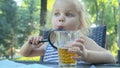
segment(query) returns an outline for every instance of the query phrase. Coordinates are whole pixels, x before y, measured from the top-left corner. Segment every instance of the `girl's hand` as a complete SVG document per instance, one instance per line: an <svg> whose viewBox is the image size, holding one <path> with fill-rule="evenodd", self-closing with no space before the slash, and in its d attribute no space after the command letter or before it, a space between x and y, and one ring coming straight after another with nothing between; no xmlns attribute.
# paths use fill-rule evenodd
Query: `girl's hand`
<svg viewBox="0 0 120 68"><path fill-rule="evenodd" d="M72 59L79 60L85 60L85 59L87 56L87 50L84 45L84 40L82 39L78 39L73 43L70 45L72 46L68 48L69 53L70 52L77 53L79 55L77 57L73 56Z"/></svg>
<svg viewBox="0 0 120 68"><path fill-rule="evenodd" d="M42 37L38 36L31 36L30 38L29 36L28 43L35 48L38 48L44 43L40 42L42 39Z"/></svg>

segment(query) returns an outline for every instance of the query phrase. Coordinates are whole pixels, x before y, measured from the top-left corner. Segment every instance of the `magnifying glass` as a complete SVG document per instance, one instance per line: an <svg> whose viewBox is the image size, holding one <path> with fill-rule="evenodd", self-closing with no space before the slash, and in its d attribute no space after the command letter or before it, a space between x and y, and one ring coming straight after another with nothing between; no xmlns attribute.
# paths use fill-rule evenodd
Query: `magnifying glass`
<svg viewBox="0 0 120 68"><path fill-rule="evenodd" d="M42 35L43 37L43 39L37 43L45 42L49 42L49 43L53 48L57 49L58 45L57 47L57 40L58 36L57 35L57 31L63 31L65 29L60 29L52 30L53 29L49 30L43 31ZM31 42L30 42L31 44L33 43Z"/></svg>
<svg viewBox="0 0 120 68"><path fill-rule="evenodd" d="M58 48L57 44L58 46L57 42L59 41L57 41L58 37L61 37L59 36L58 36L57 32L62 31L64 31L64 29L57 29L55 30L51 30L48 37L48 41L51 45L53 48L57 49Z"/></svg>

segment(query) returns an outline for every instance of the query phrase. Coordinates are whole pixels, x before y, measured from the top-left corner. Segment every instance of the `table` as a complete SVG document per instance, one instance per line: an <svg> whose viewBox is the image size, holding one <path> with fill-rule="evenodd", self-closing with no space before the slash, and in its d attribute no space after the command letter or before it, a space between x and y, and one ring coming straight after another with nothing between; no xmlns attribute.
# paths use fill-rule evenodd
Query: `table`
<svg viewBox="0 0 120 68"><path fill-rule="evenodd" d="M78 63L76 68L120 68L120 64L90 64L82 63ZM39 64L47 66L54 68L59 68L58 65L58 63L54 62L28 62L30 61L26 62L24 61L22 62L18 61L14 61L18 63L29 64ZM63 67L66 68L74 68L72 67Z"/></svg>

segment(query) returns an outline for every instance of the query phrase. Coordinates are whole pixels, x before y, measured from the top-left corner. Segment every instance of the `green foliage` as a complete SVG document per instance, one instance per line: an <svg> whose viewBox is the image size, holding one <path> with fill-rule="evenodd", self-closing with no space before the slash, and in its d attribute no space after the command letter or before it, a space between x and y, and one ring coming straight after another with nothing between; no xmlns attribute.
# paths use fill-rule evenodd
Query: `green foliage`
<svg viewBox="0 0 120 68"><path fill-rule="evenodd" d="M39 4L35 4L40 2L36 1L38 0L24 0L26 1L22 2L26 4L17 8L20 8L18 10L18 14L17 15L18 19L17 23L20 25L17 27L19 29L17 30L19 33L18 35L17 33L18 39L20 42L18 43L20 46L25 42L23 42L29 35L34 34L37 32L38 32L39 28L39 20L40 18L39 13L40 9L38 7Z"/></svg>
<svg viewBox="0 0 120 68"><path fill-rule="evenodd" d="M0 56L4 56L5 52L5 48L1 43L0 48L0 53L1 51Z"/></svg>
<svg viewBox="0 0 120 68"><path fill-rule="evenodd" d="M86 6L87 4L87 9L91 16L91 20L92 18L91 22L96 23L96 25L106 25L107 27L107 45L108 47L107 48L113 53L114 51L114 55L117 56L116 54L118 53L116 52L118 48L117 43L117 31L118 17L119 17L118 14L119 16L118 12L120 12L118 9L118 0L83 0L85 4Z"/></svg>
<svg viewBox="0 0 120 68"><path fill-rule="evenodd" d="M1 52L0 54L4 55L5 56L7 57L5 58L9 58L9 56L13 57L13 54L15 53L8 53L12 55L8 55L6 52L8 52L9 48L14 48L12 47L19 48L23 45L23 44L27 37L32 34L32 35L34 34L38 34L39 30L40 26L39 28L40 12L40 0L24 0L23 4L24 2L25 4L21 6L18 6L14 0L1 0L0 3L0 33L1 31L0 36L0 46L2 45L1 49L0 50L2 50ZM3 48L5 47L5 50ZM2 52L3 50L4 50L4 52Z"/></svg>
<svg viewBox="0 0 120 68"><path fill-rule="evenodd" d="M0 15L0 20L1 18L0 23L0 28L1 26L0 31L1 31L0 36L0 45L4 45L2 46L5 47L5 51L6 50L12 46L13 45L14 47L14 41L13 43L14 39L14 29L17 29L15 28L16 24L15 21L16 23L16 12L17 8L16 7L16 3L12 0L1 0L0 3L1 3L0 7L0 11L2 12ZM2 55L3 53L7 58L7 53L6 55L3 51ZM7 3L7 7L6 5Z"/></svg>

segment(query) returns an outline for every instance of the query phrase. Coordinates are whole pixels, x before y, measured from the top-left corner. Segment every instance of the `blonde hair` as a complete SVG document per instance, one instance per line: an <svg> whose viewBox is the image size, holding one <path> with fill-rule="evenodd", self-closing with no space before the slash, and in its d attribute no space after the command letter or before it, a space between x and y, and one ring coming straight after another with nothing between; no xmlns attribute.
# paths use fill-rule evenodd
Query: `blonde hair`
<svg viewBox="0 0 120 68"><path fill-rule="evenodd" d="M82 28L81 27L79 31L82 32L82 34L87 35L90 33L89 26L90 26L90 22L87 16L87 12L86 12L85 8L83 5L79 0L68 0L68 1L71 1L73 4L75 4L77 10L79 14L79 16L80 17L79 19L82 26ZM53 6L52 12L55 6L57 1L59 1L59 0L56 0ZM65 0L62 1L65 1ZM60 0L61 1L61 0ZM66 4L67 4L67 3Z"/></svg>
<svg viewBox="0 0 120 68"><path fill-rule="evenodd" d="M89 35L90 34L89 25L90 27L90 22L88 18L87 11L86 13L85 5L83 6L82 2L81 2L78 0L69 0L71 1L75 4L77 11L78 9L79 15L80 19L79 17L81 24L82 22L82 28L80 29L80 33L81 32L85 35Z"/></svg>

